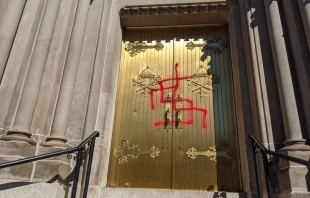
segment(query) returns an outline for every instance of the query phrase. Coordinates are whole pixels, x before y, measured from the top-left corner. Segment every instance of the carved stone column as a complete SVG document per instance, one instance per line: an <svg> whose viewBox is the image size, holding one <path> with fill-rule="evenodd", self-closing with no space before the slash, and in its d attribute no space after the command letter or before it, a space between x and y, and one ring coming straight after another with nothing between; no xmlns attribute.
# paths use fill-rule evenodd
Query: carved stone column
<svg viewBox="0 0 310 198"><path fill-rule="evenodd" d="M304 26L304 28L307 39L309 50L310 48L310 2L306 0L298 0L300 10Z"/></svg>
<svg viewBox="0 0 310 198"><path fill-rule="evenodd" d="M0 128L7 130L12 128L12 126L19 101L20 95L22 91L27 74L31 57L42 17L47 0L27 0L24 8L25 0L10 0L8 9L5 11L11 16L11 20L6 21L8 27L4 27L5 36L1 35L0 42L0 48L1 52L0 59L5 62L6 66L5 71L0 86ZM6 135L1 137L0 146L1 150L0 163L19 159L27 157L34 156L36 152L35 141L30 138L31 134L16 131L13 135L10 131ZM28 163L17 167L11 167L1 170L0 171L0 178L15 180L29 180L31 177L34 163ZM7 52L9 57L6 61L1 55ZM14 8L10 7L14 5ZM22 12L22 17L20 16Z"/></svg>
<svg viewBox="0 0 310 198"><path fill-rule="evenodd" d="M7 140L12 140L16 139L15 135L19 134L18 139L31 143L34 141L29 138L31 136L30 129L31 122L33 117L34 110L39 92L45 66L50 47L51 42L59 8L61 0L49 0L47 3L38 34L31 59L29 68L23 89L13 125L12 130L8 131L9 136L3 137Z"/></svg>
<svg viewBox="0 0 310 198"><path fill-rule="evenodd" d="M280 150L282 152L289 155L308 160L310 155L310 146L305 145L305 141L302 137L301 129L297 109L289 65L288 56L286 49L285 41L283 35L283 30L279 11L278 2L273 0L265 0L265 6L271 43L275 67L278 87L283 118L285 130L286 140L284 143L285 147ZM308 171L307 167L298 165L298 164L289 162L285 160L280 160L280 170L278 174L281 192L288 194L292 194L296 192L307 192L307 187L306 176Z"/></svg>
<svg viewBox="0 0 310 198"><path fill-rule="evenodd" d="M24 8L26 0L10 0L8 1L7 2L7 6L1 10L5 14L2 16L2 20L0 26L0 78L0 82L3 75L11 49L15 36ZM5 11L3 10L6 9Z"/></svg>
<svg viewBox="0 0 310 198"><path fill-rule="evenodd" d="M76 81L81 52L82 50L84 34L86 25L88 12L90 3L90 0L84 0L78 2L78 6L71 37L66 63L64 70L58 99L53 122L50 137L47 138L45 142L40 145L45 146L55 146L68 147L67 143L66 134L67 128L69 115Z"/></svg>
<svg viewBox="0 0 310 198"><path fill-rule="evenodd" d="M270 37L276 73L276 75L279 93L284 124L285 127L286 141L283 143L287 146L298 144L304 144L305 140L302 137L301 129L299 119L293 86L286 47L285 43L279 10L277 1L269 0L265 0L265 6L267 18Z"/></svg>
<svg viewBox="0 0 310 198"><path fill-rule="evenodd" d="M287 0L283 2L283 8L288 29L288 35L290 39L290 43L292 50L292 54L294 58L295 67L297 74L297 78L300 89L301 99L301 103L304 109L301 115L306 116L304 118L307 131L309 134L310 126L310 102L309 104L310 96L310 80L307 75L310 71L309 67L310 63L309 54L309 50L307 45L307 41L304 35L304 27L302 23L301 24L300 12L298 8L298 2L295 0Z"/></svg>
<svg viewBox="0 0 310 198"><path fill-rule="evenodd" d="M32 50L35 42L37 33L46 2L46 0L28 0L25 6L21 20L20 20L17 33L11 32L9 33L14 35L14 44L10 50L10 54L6 66L5 72L0 85L0 113L0 128L5 129L3 130L11 129L14 119L15 113L17 109L18 104L20 95L22 91L25 80L29 66L29 61L32 54ZM24 134L29 137L23 140L27 139L29 143L35 144L35 142L29 138L30 134ZM19 131L15 135L17 139L21 138ZM11 140L4 137L2 137L3 140ZM0 42L7 38L2 38ZM11 10L9 11L15 13L15 11ZM6 46L9 47L9 44ZM8 134L10 135L10 131Z"/></svg>
<svg viewBox="0 0 310 198"><path fill-rule="evenodd" d="M263 30L259 29L265 24L265 19L264 4L262 1L248 0L244 1L247 18L247 29L249 37L249 47L251 58L248 65L253 67L248 69L253 76L253 84L257 106L257 114L259 127L258 128L261 140L265 145L268 149L274 150L273 130L271 123L270 107L268 99L267 84L265 73L267 73L266 66L268 64L272 64L272 58L270 58L271 52L270 48L269 50L263 48L270 47L266 43L261 41L268 40L268 35L267 33L264 39L263 34ZM273 87L270 84L268 88Z"/></svg>
<svg viewBox="0 0 310 198"><path fill-rule="evenodd" d="M86 125L89 121L87 118L88 113L91 108L90 106L93 104L93 99L92 99L94 95L91 91L96 84L102 82L96 76L102 75L102 71L100 72L97 67L103 69L102 64L97 64L97 59L101 59L103 57L101 55L97 55L98 51L103 46L99 46L99 34L102 32L101 23L104 20L102 15L104 2L100 1L94 1L89 8L89 10L83 43L83 48L81 52L80 65L78 71L70 113L69 118L66 136L69 140L78 140L85 139L89 135L95 130L87 130ZM96 115L94 116L90 119L95 120ZM96 90L98 95L100 92L100 90ZM94 108L98 108L98 105Z"/></svg>
<svg viewBox="0 0 310 198"><path fill-rule="evenodd" d="M46 63L38 97L36 102L36 106L35 108L30 130L32 134L38 134L46 136L49 136L56 106L59 91L63 72L68 50L69 43L75 16L77 5L77 0L61 0L60 7L58 13L56 22L53 33L51 44Z"/></svg>

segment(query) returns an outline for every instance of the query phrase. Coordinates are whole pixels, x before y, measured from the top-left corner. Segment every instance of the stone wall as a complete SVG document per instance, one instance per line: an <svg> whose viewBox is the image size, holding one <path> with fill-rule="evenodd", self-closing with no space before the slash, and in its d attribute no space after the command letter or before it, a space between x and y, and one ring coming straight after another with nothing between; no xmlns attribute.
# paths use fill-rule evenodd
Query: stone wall
<svg viewBox="0 0 310 198"><path fill-rule="evenodd" d="M1 53L0 62L0 95L1 111L0 120L1 139L0 143L2 147L0 157L1 162L10 161L75 146L98 128L103 119L102 116L97 116L102 110L99 106L103 101L105 109L107 107L100 90L105 65L107 49L107 38L110 33L109 28L110 14L113 1L95 0L10 0L0 2L0 49ZM53 159L1 170L1 178L3 182L7 180L30 181L47 181L58 175L64 181L71 171L71 161L64 156ZM97 141L96 156L100 156L102 141ZM97 172L100 162L98 157L94 164L93 170ZM92 185L97 182L93 180Z"/></svg>

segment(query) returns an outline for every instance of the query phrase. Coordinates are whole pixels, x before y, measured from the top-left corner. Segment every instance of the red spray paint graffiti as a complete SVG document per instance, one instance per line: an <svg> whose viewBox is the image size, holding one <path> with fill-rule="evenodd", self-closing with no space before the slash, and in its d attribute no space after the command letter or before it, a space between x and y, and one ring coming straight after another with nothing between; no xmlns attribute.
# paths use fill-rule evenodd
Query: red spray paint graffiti
<svg viewBox="0 0 310 198"><path fill-rule="evenodd" d="M158 84L160 88L155 88L150 91L150 99L151 109L153 110L155 109L154 98L154 92L155 92L159 91L160 95L160 102L161 104L165 104L167 102L164 97L165 93L165 90L172 90L172 100L170 101L172 104L172 109L176 111L178 110L182 112L188 112L188 120L184 121L180 121L181 124L186 125L192 125L193 123L193 112L196 111L200 111L202 114L201 124L203 129L207 129L206 119L208 111L205 109L194 106L193 102L191 99L183 98L182 101L184 104L187 103L187 107L183 107L177 108L177 103L180 99L177 99L177 93L180 86L180 81L192 78L194 77L192 76L179 77L178 64L175 64L175 78L170 78L161 80ZM172 86L164 87L164 83L169 81L175 81L175 84ZM153 124L156 126L160 126L165 124L165 122L163 121L157 121ZM177 121L173 120L169 122L171 123L175 123Z"/></svg>

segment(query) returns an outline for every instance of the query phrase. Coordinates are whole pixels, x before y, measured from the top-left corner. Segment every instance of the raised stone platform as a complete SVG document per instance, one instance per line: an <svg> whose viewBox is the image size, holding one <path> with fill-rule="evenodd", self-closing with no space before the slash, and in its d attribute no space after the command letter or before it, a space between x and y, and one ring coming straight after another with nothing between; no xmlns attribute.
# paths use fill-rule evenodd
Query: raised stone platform
<svg viewBox="0 0 310 198"><path fill-rule="evenodd" d="M169 190L147 189L131 189L125 188L127 189L121 188L103 188L100 194L100 198L154 198L162 198L166 197L173 198L245 198L247 194L243 193L217 192L199 191L177 190Z"/></svg>
<svg viewBox="0 0 310 198"><path fill-rule="evenodd" d="M57 183L42 183L20 182L12 182L10 183L0 184L0 198L44 198L42 197L51 198L64 198L66 197L64 188L60 185Z"/></svg>
<svg viewBox="0 0 310 198"><path fill-rule="evenodd" d="M114 188L97 188L90 188L89 190L88 197L93 198L158 198L162 198L166 197L173 198L246 198L246 193L211 192L203 191L176 190L145 189ZM64 189L64 187L57 183L43 183L21 182L11 182L9 183L0 184L0 198L6 198L10 197L19 198L40 198L44 197L53 198L63 198L70 197L70 188L68 193L68 191ZM80 192L78 189L78 194ZM79 195L76 196L79 197Z"/></svg>

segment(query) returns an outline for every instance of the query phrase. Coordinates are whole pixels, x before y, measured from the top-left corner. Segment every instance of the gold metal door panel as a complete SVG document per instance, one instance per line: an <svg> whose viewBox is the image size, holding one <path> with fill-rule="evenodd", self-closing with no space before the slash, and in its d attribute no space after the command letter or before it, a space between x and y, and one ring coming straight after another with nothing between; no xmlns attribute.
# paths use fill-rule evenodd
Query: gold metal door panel
<svg viewBox="0 0 310 198"><path fill-rule="evenodd" d="M202 97L197 93L192 91L194 88L187 83L193 78L190 78L185 81L180 81L180 85L178 91L183 98L189 100L183 106L189 110L183 110L183 121L193 121L183 125L183 130L179 132L175 131L173 133L173 143L175 148L173 151L173 171L172 180L174 189L187 189L206 190L216 190L217 179L216 175L217 171L215 163L203 158L198 158L194 161L187 157L186 151L193 146L200 150L206 150L215 144L214 133L214 126L212 116L213 113L212 92L208 90L204 97ZM187 43L192 42L197 46L198 44L203 42L203 40L195 40L197 32L192 29L185 30L180 28L177 33L181 39L175 39L174 46L174 56L175 62L179 64L178 72L180 77L191 77L201 66L205 68L208 66L207 61L201 62L200 60L201 52L201 47L196 47L190 50L186 48ZM190 103L191 101L193 104L191 107ZM211 185L213 188L209 189Z"/></svg>
<svg viewBox="0 0 310 198"><path fill-rule="evenodd" d="M227 47L228 35L226 28L194 28L190 29L179 29L177 33L181 39L175 39L174 46L174 61L179 64L179 76L194 76L186 82L182 82L178 91L181 96L194 102L193 115L193 123L189 125L184 126L181 132L173 131L173 161L172 176L173 188L178 189L216 190L234 191L239 190L241 185L239 174L239 162L237 153L236 134L236 129L234 123L232 88L229 48ZM196 157L193 161L187 154L193 147L196 151ZM203 120L203 110L207 110L207 119ZM184 112L184 120L187 120L190 111ZM206 153L211 157L205 157ZM206 122L206 126L202 125Z"/></svg>
<svg viewBox="0 0 310 198"><path fill-rule="evenodd" d="M228 34L226 28L203 28L179 28L125 31L119 79L117 103L108 181L108 186L121 187L191 189L215 191L219 190L234 191L240 189L239 162L237 153L236 132L234 118L230 61L229 50L227 43Z"/></svg>
<svg viewBox="0 0 310 198"><path fill-rule="evenodd" d="M164 107L156 97L154 97L154 104L156 108L152 110L150 106L150 93L153 88L157 86L157 81L162 78L173 75L172 62L173 42L158 41L163 32L149 31L129 31L124 36L123 48L121 60L115 120L114 128L108 180L108 185L118 187L161 188L171 188L171 134L159 128L154 127L154 122L164 120ZM117 150L124 139L141 149L138 153L144 150L149 154L134 155L137 149L126 150L125 156L129 158L126 163L119 163L120 156ZM152 148L157 148L160 152L158 156L153 158L149 155ZM139 46L139 51L131 52L135 48L134 44ZM162 47L160 49L154 48L159 42ZM132 47L128 51L128 43ZM145 43L141 46L139 42Z"/></svg>

